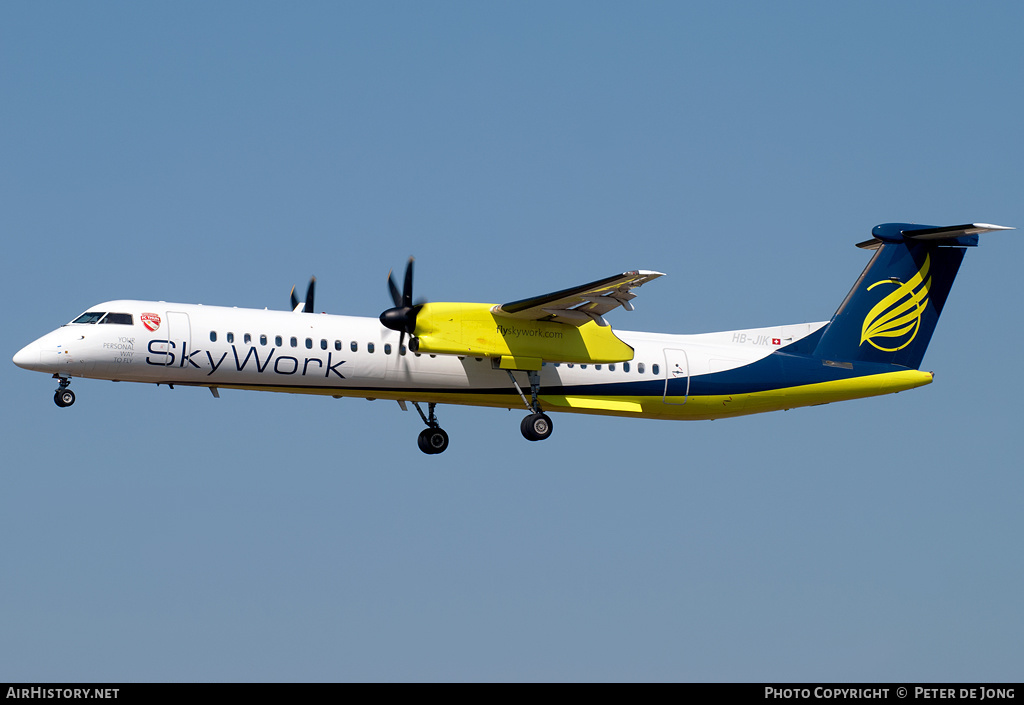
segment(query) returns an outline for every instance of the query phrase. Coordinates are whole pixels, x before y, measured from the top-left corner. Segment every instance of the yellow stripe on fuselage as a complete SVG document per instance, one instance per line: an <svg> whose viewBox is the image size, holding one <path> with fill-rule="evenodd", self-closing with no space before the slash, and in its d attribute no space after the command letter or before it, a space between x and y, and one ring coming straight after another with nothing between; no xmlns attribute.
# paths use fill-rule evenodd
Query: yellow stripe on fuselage
<svg viewBox="0 0 1024 705"><path fill-rule="evenodd" d="M691 420L722 418L795 408L900 392L932 383L932 373L915 370L907 370L770 390L739 394L680 397L669 397L668 404L662 396L538 395L544 411L622 416L626 417ZM427 390L370 389L355 390L339 388L331 389L311 387L277 387L221 384L219 388L314 394L342 397L412 401L505 408L519 408L523 406L516 392L511 388L508 394L477 394L461 392L434 392Z"/></svg>
<svg viewBox="0 0 1024 705"><path fill-rule="evenodd" d="M681 406L663 405L672 411L667 414L652 414L658 418L705 419L723 418L823 404L900 392L929 384L933 381L933 373L914 370L908 370L805 385L743 394L690 397Z"/></svg>

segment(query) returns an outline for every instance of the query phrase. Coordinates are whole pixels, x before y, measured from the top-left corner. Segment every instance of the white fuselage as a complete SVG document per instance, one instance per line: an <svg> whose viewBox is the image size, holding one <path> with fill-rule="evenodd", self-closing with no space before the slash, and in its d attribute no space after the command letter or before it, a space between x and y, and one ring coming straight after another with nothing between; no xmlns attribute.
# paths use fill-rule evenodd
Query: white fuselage
<svg viewBox="0 0 1024 705"><path fill-rule="evenodd" d="M20 367L67 377L241 389L514 408L524 404L508 373L486 357L422 354L399 350L399 334L382 326L375 318L127 300L118 300L91 307L89 312L128 314L131 323L102 322L119 318L113 315L94 323L68 323L26 346L13 359ZM544 410L657 418L718 418L886 393L927 383L931 376L897 380L867 389L847 384L820 389L795 381L796 394L782 389L744 394L694 395L692 380L721 378L727 371L748 366L817 331L823 322L693 335L681 335L620 331L616 335L635 351L632 360L611 364L545 363L539 373L539 398ZM515 370L514 378L529 395L528 373Z"/></svg>

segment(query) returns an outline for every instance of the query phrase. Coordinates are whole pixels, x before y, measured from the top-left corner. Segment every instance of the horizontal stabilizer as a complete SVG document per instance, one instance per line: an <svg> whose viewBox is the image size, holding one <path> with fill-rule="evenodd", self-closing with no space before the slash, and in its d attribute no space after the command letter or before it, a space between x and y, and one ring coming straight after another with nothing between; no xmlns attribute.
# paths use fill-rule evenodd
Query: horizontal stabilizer
<svg viewBox="0 0 1024 705"><path fill-rule="evenodd" d="M945 239L962 235L968 235L1001 230L1013 230L1013 227L979 223L953 226L937 227L903 232L905 236L918 240L924 240Z"/></svg>
<svg viewBox="0 0 1024 705"><path fill-rule="evenodd" d="M935 226L900 223L888 223L875 226L872 230L873 239L856 244L859 248L876 250L885 242L899 243L908 240L925 242L938 246L968 247L977 245L977 235L986 232L1016 229L1011 227L982 223L978 223L948 226Z"/></svg>

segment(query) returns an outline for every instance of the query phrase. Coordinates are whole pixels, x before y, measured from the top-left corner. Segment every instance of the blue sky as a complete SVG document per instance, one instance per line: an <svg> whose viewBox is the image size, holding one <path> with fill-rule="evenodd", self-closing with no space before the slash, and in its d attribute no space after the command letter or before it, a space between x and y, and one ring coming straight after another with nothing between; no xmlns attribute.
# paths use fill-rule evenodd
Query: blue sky
<svg viewBox="0 0 1024 705"><path fill-rule="evenodd" d="M277 3L174 3L5 3L0 10L0 222L7 355L101 300L138 298L284 309L290 287L318 276L317 309L373 317L387 306L386 272L417 256L417 294L433 300L509 301L641 267L667 272L610 322L620 329L691 333L828 319L868 259L853 246L881 221L1023 225L1020 3ZM937 382L906 394L725 421L678 423L557 415L551 439L529 444L519 434L520 411L438 408L453 445L443 456L424 457L414 444L421 422L392 403L184 389L78 380L74 408L54 407L51 379L2 366L4 464L0 511L0 681L390 680L1019 681L1022 677L1021 461L1019 267L1024 252L1019 231L990 234L966 259L924 362Z"/></svg>

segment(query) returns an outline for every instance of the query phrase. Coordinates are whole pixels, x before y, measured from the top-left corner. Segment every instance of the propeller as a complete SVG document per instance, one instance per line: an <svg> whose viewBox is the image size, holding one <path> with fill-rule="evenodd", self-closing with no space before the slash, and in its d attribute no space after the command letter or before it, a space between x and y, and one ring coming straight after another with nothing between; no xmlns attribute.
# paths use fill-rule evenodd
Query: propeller
<svg viewBox="0 0 1024 705"><path fill-rule="evenodd" d="M305 301L303 305L302 311L306 313L314 313L314 301L316 277L312 277L308 286ZM298 312L300 303L295 293L295 288L293 285L290 296L291 307L293 311Z"/></svg>
<svg viewBox="0 0 1024 705"><path fill-rule="evenodd" d="M413 268L414 258L410 257L406 267L403 286L401 294L393 278L393 273L389 271L388 285L394 307L386 310L378 318L385 327L400 332L400 350L404 341L405 333L410 336L410 350L415 352L418 346L415 336L416 317L424 302L419 300L415 305L412 298L413 285Z"/></svg>

